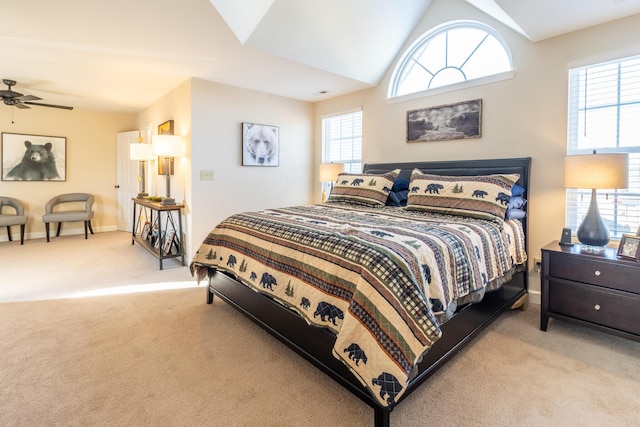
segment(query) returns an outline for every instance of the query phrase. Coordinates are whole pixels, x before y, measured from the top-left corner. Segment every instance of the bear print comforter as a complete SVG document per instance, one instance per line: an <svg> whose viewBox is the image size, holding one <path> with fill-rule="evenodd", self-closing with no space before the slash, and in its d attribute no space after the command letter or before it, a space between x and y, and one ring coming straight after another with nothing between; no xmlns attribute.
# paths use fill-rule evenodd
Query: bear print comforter
<svg viewBox="0 0 640 427"><path fill-rule="evenodd" d="M336 204L324 204L275 209L233 215L215 227L201 245L194 258L191 270L211 268L230 273L247 286L264 293L298 313L311 324L328 328L336 334L334 356L343 361L380 402L382 406L393 405L406 388L414 368L421 357L441 335L438 319L459 302L494 285L526 260L523 231L519 221L492 221L445 215L410 212L398 207L365 208Z"/></svg>

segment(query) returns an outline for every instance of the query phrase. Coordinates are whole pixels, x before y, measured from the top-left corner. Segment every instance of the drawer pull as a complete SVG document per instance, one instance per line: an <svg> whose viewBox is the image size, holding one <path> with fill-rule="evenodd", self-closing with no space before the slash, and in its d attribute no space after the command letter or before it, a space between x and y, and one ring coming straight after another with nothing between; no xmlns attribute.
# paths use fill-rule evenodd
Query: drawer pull
<svg viewBox="0 0 640 427"><path fill-rule="evenodd" d="M597 276L600 276L601 274L601 272L597 270L596 270L594 274Z"/></svg>
<svg viewBox="0 0 640 427"><path fill-rule="evenodd" d="M595 310L598 311L600 310L601 306L598 304L597 303L594 307Z"/></svg>

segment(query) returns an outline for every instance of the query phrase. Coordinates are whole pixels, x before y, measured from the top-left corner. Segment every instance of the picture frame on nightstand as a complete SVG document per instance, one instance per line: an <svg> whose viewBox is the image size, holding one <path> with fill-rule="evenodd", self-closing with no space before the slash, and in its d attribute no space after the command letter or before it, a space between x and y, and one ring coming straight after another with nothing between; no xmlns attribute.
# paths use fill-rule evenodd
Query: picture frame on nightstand
<svg viewBox="0 0 640 427"><path fill-rule="evenodd" d="M640 236L623 235L620 242L617 253L617 257L640 261Z"/></svg>

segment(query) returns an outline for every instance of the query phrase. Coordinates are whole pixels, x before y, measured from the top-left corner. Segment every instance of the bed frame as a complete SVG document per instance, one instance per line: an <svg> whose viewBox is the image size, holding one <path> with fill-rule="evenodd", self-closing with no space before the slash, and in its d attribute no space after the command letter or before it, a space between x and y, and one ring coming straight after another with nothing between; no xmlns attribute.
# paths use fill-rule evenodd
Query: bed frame
<svg viewBox="0 0 640 427"><path fill-rule="evenodd" d="M385 408L380 406L377 400L355 377L344 364L332 355L335 336L327 330L309 327L304 319L267 296L256 292L224 274L210 269L207 290L207 303L211 305L215 294L263 328L331 377L374 409L376 427L390 427L390 416L393 406ZM461 306L454 316L442 326L442 336L428 351L419 365L418 373L408 385L406 391L399 399L396 405L409 395L502 313L510 308L526 304L528 285L528 273L526 268L516 274L497 291L487 293L481 303ZM384 173L398 168L402 170L400 177L408 179L412 170L418 168L425 172L443 175L483 175L497 173L516 173L520 175L519 184L529 191L531 158L508 159L372 164L365 165L364 173ZM526 217L522 223L527 237Z"/></svg>

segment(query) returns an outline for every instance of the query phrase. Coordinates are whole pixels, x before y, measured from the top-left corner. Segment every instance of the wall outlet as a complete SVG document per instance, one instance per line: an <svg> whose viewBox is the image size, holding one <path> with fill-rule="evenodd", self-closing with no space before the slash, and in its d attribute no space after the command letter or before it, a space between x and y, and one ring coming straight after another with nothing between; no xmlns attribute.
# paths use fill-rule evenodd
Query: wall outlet
<svg viewBox="0 0 640 427"><path fill-rule="evenodd" d="M214 171L212 170L201 170L200 173L200 180L203 181L213 181L214 179Z"/></svg>
<svg viewBox="0 0 640 427"><path fill-rule="evenodd" d="M539 273L541 270L541 259L539 258L534 258L534 267L535 271Z"/></svg>

